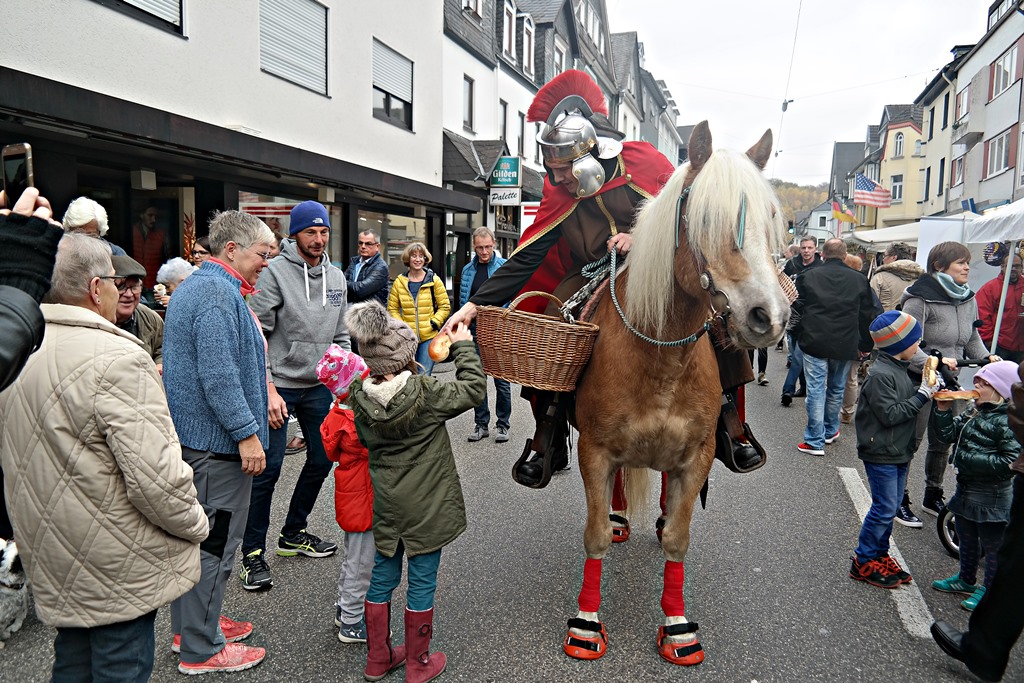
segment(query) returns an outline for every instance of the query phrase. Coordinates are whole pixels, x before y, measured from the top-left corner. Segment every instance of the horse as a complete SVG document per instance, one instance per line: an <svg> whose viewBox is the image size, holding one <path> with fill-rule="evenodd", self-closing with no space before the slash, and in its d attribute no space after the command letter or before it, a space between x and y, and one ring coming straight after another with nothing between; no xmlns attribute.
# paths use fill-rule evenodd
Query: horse
<svg viewBox="0 0 1024 683"><path fill-rule="evenodd" d="M590 360L576 388L575 422L578 430L578 459L586 495L587 517L583 540L586 553L583 583L578 597L579 611L570 622L562 650L578 659L599 659L607 650L607 631L598 618L602 561L613 539L609 511L615 474L623 468L631 513L646 499L647 468L664 473L665 514L661 540L665 560L661 606L666 617L657 635L660 656L679 665L699 664L705 656L695 633L698 624L687 621L683 602L684 558L688 548L693 507L712 467L715 451L715 431L722 393L713 346L706 333L715 317L721 317L730 343L742 348L772 347L783 334L789 319L789 303L779 283L772 252L781 252L787 235L778 199L762 173L771 151L771 130L745 154L728 150L714 150L707 121L696 125L689 142L689 161L675 171L661 191L641 208L633 228L629 264L612 279L614 297L606 293L597 305L592 321L601 326Z"/></svg>

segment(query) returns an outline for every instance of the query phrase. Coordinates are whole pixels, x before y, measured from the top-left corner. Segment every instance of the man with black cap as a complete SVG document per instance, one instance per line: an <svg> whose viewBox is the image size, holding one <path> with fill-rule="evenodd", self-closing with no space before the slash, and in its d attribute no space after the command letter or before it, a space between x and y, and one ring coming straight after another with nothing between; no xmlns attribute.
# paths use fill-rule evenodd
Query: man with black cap
<svg viewBox="0 0 1024 683"><path fill-rule="evenodd" d="M115 284L119 293L116 315L116 326L139 338L143 343L145 349L153 359L158 371L162 371L162 355L164 322L160 315L145 305L140 306L143 283L146 276L146 269L129 255L116 255L111 257L115 272Z"/></svg>
<svg viewBox="0 0 1024 683"><path fill-rule="evenodd" d="M347 288L344 273L331 263L326 253L331 227L327 208L315 201L304 201L291 210L288 239L282 241L280 255L271 261L260 278L260 287L249 303L259 320L268 343L270 436L264 472L253 480L247 524L242 543L242 568L239 575L246 590L269 589L274 582L264 554L270 521L271 501L285 455L288 414L296 415L306 440L306 459L295 486L277 545L277 554L286 558L301 555L318 558L333 555L338 545L307 532L306 523L332 464L326 457L319 428L331 407L333 395L317 378L315 366L332 342L350 350L349 334L344 322Z"/></svg>

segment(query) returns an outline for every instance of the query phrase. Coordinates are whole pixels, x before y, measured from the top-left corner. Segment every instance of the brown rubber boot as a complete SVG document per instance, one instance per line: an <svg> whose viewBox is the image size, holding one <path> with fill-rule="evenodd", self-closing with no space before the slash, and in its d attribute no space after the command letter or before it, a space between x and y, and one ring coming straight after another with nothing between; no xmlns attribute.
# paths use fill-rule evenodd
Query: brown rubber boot
<svg viewBox="0 0 1024 683"><path fill-rule="evenodd" d="M368 654L364 677L368 681L376 681L385 677L389 672L402 665L406 659L405 646L392 647L390 633L390 603L373 603L365 600L365 616L367 635Z"/></svg>
<svg viewBox="0 0 1024 683"><path fill-rule="evenodd" d="M429 649L432 633L433 609L422 611L416 611L405 609L405 631L406 645L409 655L406 667L406 683L425 683L432 680L441 674L446 666L446 656L442 653L429 654Z"/></svg>

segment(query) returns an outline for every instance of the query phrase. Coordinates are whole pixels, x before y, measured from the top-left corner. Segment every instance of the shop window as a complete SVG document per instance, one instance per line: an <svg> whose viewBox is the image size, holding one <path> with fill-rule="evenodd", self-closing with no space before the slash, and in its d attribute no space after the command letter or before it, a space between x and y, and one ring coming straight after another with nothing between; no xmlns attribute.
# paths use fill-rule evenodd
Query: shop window
<svg viewBox="0 0 1024 683"><path fill-rule="evenodd" d="M327 8L313 0L260 0L260 64L261 70L323 95L327 95Z"/></svg>
<svg viewBox="0 0 1024 683"><path fill-rule="evenodd" d="M359 209L357 213L357 231L374 230L381 236L381 255L389 265L389 276L391 280L408 270L401 258L401 254L408 244L415 242L427 243L427 223L426 219L381 212L370 211ZM432 253L433 261L430 267L436 272L443 267L443 255Z"/></svg>
<svg viewBox="0 0 1024 683"><path fill-rule="evenodd" d="M375 39L373 43L373 113L374 117L412 131L413 62Z"/></svg>

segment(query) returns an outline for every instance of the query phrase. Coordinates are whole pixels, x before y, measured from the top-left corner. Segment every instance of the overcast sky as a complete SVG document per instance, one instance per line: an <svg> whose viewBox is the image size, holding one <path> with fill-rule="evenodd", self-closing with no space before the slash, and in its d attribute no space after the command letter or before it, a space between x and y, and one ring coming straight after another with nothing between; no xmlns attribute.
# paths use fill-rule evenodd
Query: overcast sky
<svg viewBox="0 0 1024 683"><path fill-rule="evenodd" d="M771 176L805 185L828 181L833 141L864 142L867 125L879 123L883 105L912 103L939 69L951 60L953 45L976 43L984 34L990 0L860 0L854 3L831 0L655 0L607 0L611 33L636 31L645 48L645 67L667 84L680 110L680 126L708 119L715 146L747 149L768 128L772 128L778 153L765 170ZM783 99L793 100L784 116L781 109Z"/></svg>

